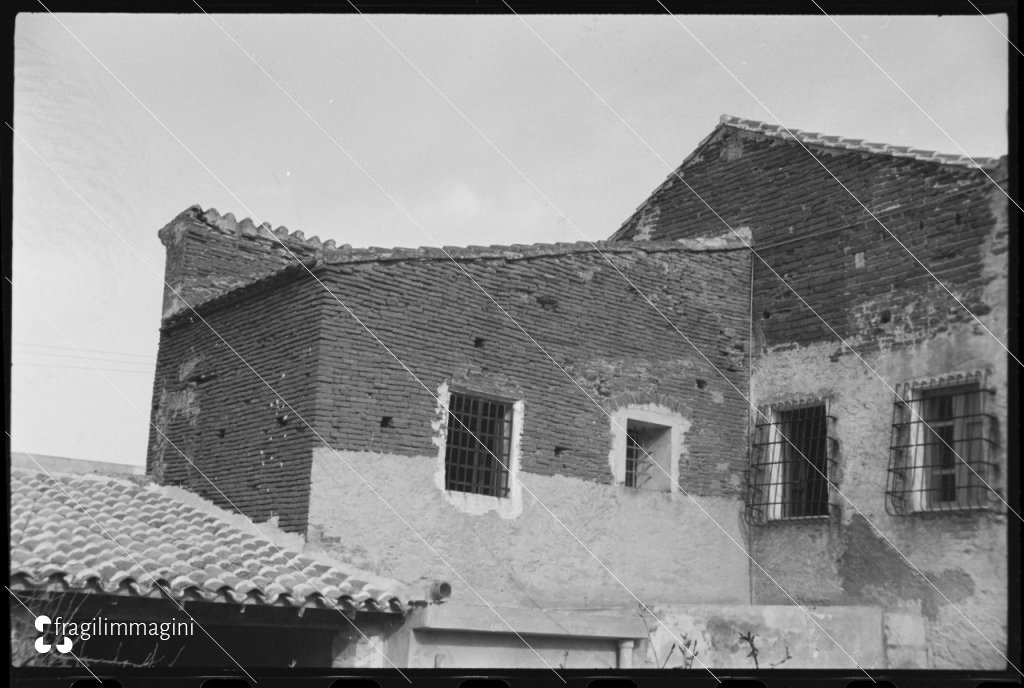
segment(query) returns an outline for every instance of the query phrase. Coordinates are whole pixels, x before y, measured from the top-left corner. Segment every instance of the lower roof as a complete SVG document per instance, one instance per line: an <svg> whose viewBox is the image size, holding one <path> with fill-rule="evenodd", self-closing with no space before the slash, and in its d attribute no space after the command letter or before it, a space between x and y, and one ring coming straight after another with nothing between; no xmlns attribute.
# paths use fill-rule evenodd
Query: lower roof
<svg viewBox="0 0 1024 688"><path fill-rule="evenodd" d="M49 473L16 468L11 470L10 553L10 589L15 592L78 592L123 596L247 604L403 613L406 606L399 581L368 575L339 563L282 548L262 532L274 526L254 523L201 500L182 498L178 489L159 485L142 476L119 477Z"/></svg>

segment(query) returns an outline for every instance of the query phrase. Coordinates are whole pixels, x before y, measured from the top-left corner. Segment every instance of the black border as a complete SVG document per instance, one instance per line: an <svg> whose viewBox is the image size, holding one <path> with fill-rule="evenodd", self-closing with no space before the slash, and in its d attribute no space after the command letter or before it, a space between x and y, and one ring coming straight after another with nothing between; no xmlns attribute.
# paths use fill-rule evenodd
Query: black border
<svg viewBox="0 0 1024 688"><path fill-rule="evenodd" d="M612 672L561 670L565 684L549 670L403 670L415 685L457 686L489 677L514 688L524 685L617 688L614 683L662 688L681 686L712 686L717 684L704 670ZM518 14L663 14L665 8L680 14L771 14L813 15L819 12L812 2L757 0L664 0L664 7L656 0L604 0L600 2L508 0ZM1010 41L1019 46L1019 6L1012 0L898 0L892 3L863 0L817 0L832 15L897 15L920 14L973 15L979 11L1008 13ZM260 686L331 686L398 688L410 684L393 670L338 671L302 670L265 672L251 671ZM5 370L10 366L11 327L13 132L4 124L1 154L0 221L3 256L3 346ZM1024 685L1024 679L1009 667L1006 671L870 670L879 687L888 682L899 687L1000 686ZM776 686L825 686L874 685L861 672L855 671L714 670L728 684ZM509 14L502 0L364 0L355 4L365 13L466 14ZM1008 516L1008 654L1015 665L1021 666L1021 521ZM354 13L347 0L284 2L280 0L202 0L201 5L208 13ZM97 674L116 679L102 682L102 686L199 686L212 679L210 686L241 676L239 672L206 672L166 669ZM199 13L195 3L184 0L156 0L144 3L121 0L44 0L48 9L55 12ZM1019 232L1021 211L1009 206L1008 347L1020 358ZM1009 195L1019 200L1019 104L1018 99L1019 55L1012 49L1008 51L1009 72L1008 153ZM13 122L14 28L17 13L45 11L36 1L14 0L3 9L5 73L11 76L1 104L5 122ZM82 669L10 668L11 686L99 685ZM1020 513L1020 462L1020 436L1008 431L1007 501ZM1012 430L1019 406L1021 370L1008 355L1008 428ZM4 426L10 428L10 380L4 375ZM5 456L10 457L10 439L4 434ZM226 685L249 685L247 681L228 681ZM6 492L10 504L10 479Z"/></svg>

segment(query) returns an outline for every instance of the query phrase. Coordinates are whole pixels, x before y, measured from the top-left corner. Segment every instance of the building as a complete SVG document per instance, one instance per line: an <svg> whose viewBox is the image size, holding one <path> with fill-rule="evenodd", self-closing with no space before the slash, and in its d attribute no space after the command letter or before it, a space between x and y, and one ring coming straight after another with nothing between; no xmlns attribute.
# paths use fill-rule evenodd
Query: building
<svg viewBox="0 0 1024 688"><path fill-rule="evenodd" d="M386 644L396 661L411 666L476 666L485 661L566 666L748 666L758 637L763 666L1002 668L1007 644L1007 354L1007 223L1004 165L797 132L725 117L720 125L607 242L451 249L354 249L193 206L159 232L168 252L165 295L147 471L162 483L184 486L220 504L224 496L257 522L269 519L359 567L405 580L450 580L451 603L415 613Z"/></svg>
<svg viewBox="0 0 1024 688"><path fill-rule="evenodd" d="M766 414L752 414L752 490L747 500L751 555L784 587L806 603L875 605L923 613L930 665L944 668L1005 667L1007 601L1007 469L1013 435L1008 426L1008 362L1019 372L1004 346L1008 336L1008 208L1006 160L965 158L796 131L724 116L720 124L612 237L618 240L689 238L750 231L754 249L751 327L756 341L750 383L750 401ZM800 438L798 445L819 457L828 480L793 463L770 424ZM786 603L784 595L754 567L752 584L756 604ZM896 550L910 557L918 572Z"/></svg>

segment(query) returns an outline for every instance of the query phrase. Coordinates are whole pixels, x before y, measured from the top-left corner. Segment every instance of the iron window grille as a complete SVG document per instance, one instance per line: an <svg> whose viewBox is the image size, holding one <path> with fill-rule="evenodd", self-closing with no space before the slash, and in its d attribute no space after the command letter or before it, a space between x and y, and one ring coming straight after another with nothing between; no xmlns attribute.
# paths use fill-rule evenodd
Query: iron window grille
<svg viewBox="0 0 1024 688"><path fill-rule="evenodd" d="M748 485L746 515L748 523L759 524L776 521L829 517L835 509L831 502L830 477L834 472L835 441L832 430L834 420L829 411L829 400L816 401L762 408L754 429Z"/></svg>
<svg viewBox="0 0 1024 688"><path fill-rule="evenodd" d="M644 488L652 478L651 474L655 463L653 453L655 451L654 442L659 432L665 432L665 428L658 430L631 422L627 423L627 441L625 463L624 486L632 488Z"/></svg>
<svg viewBox="0 0 1024 688"><path fill-rule="evenodd" d="M886 495L886 509L892 515L931 512L959 512L985 508L989 503L986 484L995 473L993 461L995 419L989 410L994 391L987 386L987 374L979 372L941 380L906 384L898 388L894 403L890 455Z"/></svg>
<svg viewBox="0 0 1024 688"><path fill-rule="evenodd" d="M453 392L449 397L445 467L445 490L464 492L505 498L509 493L508 480L512 430L513 404L507 401Z"/></svg>

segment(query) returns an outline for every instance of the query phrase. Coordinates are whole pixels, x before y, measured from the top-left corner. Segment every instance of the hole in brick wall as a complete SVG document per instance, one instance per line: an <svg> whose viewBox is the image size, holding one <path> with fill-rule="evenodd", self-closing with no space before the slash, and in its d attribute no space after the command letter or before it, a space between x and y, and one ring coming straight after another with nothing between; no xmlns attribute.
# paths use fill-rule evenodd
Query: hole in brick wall
<svg viewBox="0 0 1024 688"><path fill-rule="evenodd" d="M705 379L698 378L696 381L696 385L698 389L702 390L706 388L707 382Z"/></svg>
<svg viewBox="0 0 1024 688"><path fill-rule="evenodd" d="M891 313L889 309L884 309L880 315L880 320L883 324L891 322Z"/></svg>
<svg viewBox="0 0 1024 688"><path fill-rule="evenodd" d="M484 338L480 337L476 337L474 340L474 347L477 348L483 348L485 344L486 340Z"/></svg>
<svg viewBox="0 0 1024 688"><path fill-rule="evenodd" d="M955 218L955 223L958 225L962 224L961 223L961 215L958 213L956 213Z"/></svg>
<svg viewBox="0 0 1024 688"><path fill-rule="evenodd" d="M559 302L556 297L549 295L540 295L535 298L544 310L553 310L557 309Z"/></svg>
<svg viewBox="0 0 1024 688"><path fill-rule="evenodd" d="M226 433L226 430L222 428L218 432L219 437L221 438L225 437Z"/></svg>
<svg viewBox="0 0 1024 688"><path fill-rule="evenodd" d="M554 451L556 457L561 456L566 453L570 451L570 447L560 446L555 446Z"/></svg>
<svg viewBox="0 0 1024 688"><path fill-rule="evenodd" d="M763 311L762 315L763 319L768 319L771 317L771 313L770 312L766 310L767 311Z"/></svg>
<svg viewBox="0 0 1024 688"><path fill-rule="evenodd" d="M290 415L286 413L277 415L277 422L282 426L288 423L290 419Z"/></svg>
<svg viewBox="0 0 1024 688"><path fill-rule="evenodd" d="M380 421L380 428L388 428L393 427L392 423L393 423L393 416L383 416Z"/></svg>

